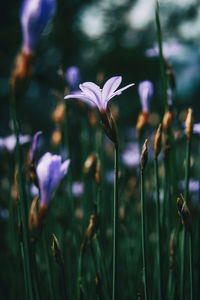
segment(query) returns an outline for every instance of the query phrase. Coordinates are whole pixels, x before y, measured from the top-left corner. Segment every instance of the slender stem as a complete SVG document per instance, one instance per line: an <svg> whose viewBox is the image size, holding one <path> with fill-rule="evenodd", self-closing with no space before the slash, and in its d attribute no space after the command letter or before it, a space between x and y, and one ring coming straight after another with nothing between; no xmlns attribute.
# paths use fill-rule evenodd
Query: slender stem
<svg viewBox="0 0 200 300"><path fill-rule="evenodd" d="M65 271L64 266L64 262L61 266L61 272L63 284L64 294L64 299L67 300L68 299L67 295L66 280Z"/></svg>
<svg viewBox="0 0 200 300"><path fill-rule="evenodd" d="M118 202L118 146L119 145L115 144L115 148L114 167L114 193L113 212L113 275L112 294L112 300L116 300L117 298L117 271L118 247Z"/></svg>
<svg viewBox="0 0 200 300"><path fill-rule="evenodd" d="M44 229L42 238L43 250L44 255L47 271L47 277L49 290L50 298L52 300L57 299L54 297L53 286L52 274L51 270L49 257L49 253L47 245L46 235L46 231L44 227Z"/></svg>
<svg viewBox="0 0 200 300"><path fill-rule="evenodd" d="M20 215L22 220L23 239L24 257L23 261L25 265L26 273L25 278L27 278L27 282L26 285L28 286L29 300L33 300L33 291L31 273L30 262L29 245L28 234L27 213L27 203L26 199L24 183L24 179L22 169L22 164L20 147L19 138L19 125L17 119L16 111L15 106L15 98L13 94L12 97L10 105L11 113L11 114L14 126L14 130L16 138L16 153L15 151L16 158L16 162L18 174L17 178L18 180L19 205Z"/></svg>
<svg viewBox="0 0 200 300"><path fill-rule="evenodd" d="M192 252L192 234L193 233L189 232L189 257L190 273L190 300L193 300L193 267Z"/></svg>
<svg viewBox="0 0 200 300"><path fill-rule="evenodd" d="M157 156L154 161L154 168L156 183L156 222L157 240L158 238L157 247L157 252L158 262L157 260L158 266L158 275L157 273L158 281L158 295L159 295L158 299L161 300L162 298L162 291L161 268L161 253L160 228L160 203L159 190L159 186L158 167L158 163Z"/></svg>
<svg viewBox="0 0 200 300"><path fill-rule="evenodd" d="M79 259L78 272L78 277L77 292L77 299L80 300L83 298L83 282L82 278L83 268L83 258L84 254L82 250L80 253Z"/></svg>
<svg viewBox="0 0 200 300"><path fill-rule="evenodd" d="M164 101L165 111L167 111L169 107L167 97L167 82L165 70L165 63L163 55L162 44L162 34L160 22L159 13L159 9L158 0L156 0L156 7L155 11L156 17L157 35L158 39L159 52L160 64L161 77L162 81L163 93L163 97Z"/></svg>
<svg viewBox="0 0 200 300"><path fill-rule="evenodd" d="M144 186L144 175L142 171L141 172L141 220L142 238L142 253L143 263L144 281L144 295L145 295L144 299L147 300L148 300L148 295L147 278L147 270L146 265L147 267L146 258L146 251L145 230L145 211Z"/></svg>

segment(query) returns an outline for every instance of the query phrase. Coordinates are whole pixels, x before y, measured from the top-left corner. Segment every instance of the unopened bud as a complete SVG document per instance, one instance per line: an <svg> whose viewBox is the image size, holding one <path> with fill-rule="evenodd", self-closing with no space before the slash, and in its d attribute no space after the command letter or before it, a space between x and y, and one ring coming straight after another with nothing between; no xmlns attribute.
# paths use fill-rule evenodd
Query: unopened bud
<svg viewBox="0 0 200 300"><path fill-rule="evenodd" d="M101 187L101 164L99 159L98 159L96 167L96 171L95 175L96 181L99 187Z"/></svg>
<svg viewBox="0 0 200 300"><path fill-rule="evenodd" d="M81 246L81 252L83 253L88 245L90 244L91 240L95 237L99 222L99 220L98 216L95 211L95 213L90 216L90 222L88 227L85 233Z"/></svg>
<svg viewBox="0 0 200 300"><path fill-rule="evenodd" d="M58 128L53 132L52 137L52 145L56 147L60 144L62 138L62 134L60 128Z"/></svg>
<svg viewBox="0 0 200 300"><path fill-rule="evenodd" d="M52 114L52 118L55 123L58 124L62 124L64 120L65 114L65 107L64 103L59 103L56 107Z"/></svg>
<svg viewBox="0 0 200 300"><path fill-rule="evenodd" d="M108 137L114 144L118 144L118 132L116 123L109 108L108 107L107 111L103 110L100 111L100 116L103 127L105 132Z"/></svg>
<svg viewBox="0 0 200 300"><path fill-rule="evenodd" d="M148 155L147 144L148 140L146 139L142 148L141 159L141 163L140 167L141 173L143 172L146 165L148 159Z"/></svg>
<svg viewBox="0 0 200 300"><path fill-rule="evenodd" d="M59 243L57 237L56 238L55 234L53 234L52 250L53 255L57 263L61 266L62 266L64 262L63 257Z"/></svg>
<svg viewBox="0 0 200 300"><path fill-rule="evenodd" d="M173 116L171 111L167 111L164 115L163 120L163 128L166 133L168 133L172 125Z"/></svg>
<svg viewBox="0 0 200 300"><path fill-rule="evenodd" d="M139 114L136 126L137 133L138 137L140 137L148 121L149 112L145 112L145 111Z"/></svg>
<svg viewBox="0 0 200 300"><path fill-rule="evenodd" d="M89 156L88 157L85 162L84 165L83 172L85 175L89 175L94 176L96 170L97 160L97 155L98 154L94 153Z"/></svg>
<svg viewBox="0 0 200 300"><path fill-rule="evenodd" d="M37 224L37 215L36 206L38 201L38 197L36 196L33 200L31 204L29 215L28 223L29 227L29 230L33 232L36 228Z"/></svg>
<svg viewBox="0 0 200 300"><path fill-rule="evenodd" d="M162 144L162 126L163 125L159 124L156 134L154 144L154 158L157 158L161 150Z"/></svg>
<svg viewBox="0 0 200 300"><path fill-rule="evenodd" d="M186 131L186 133L188 141L190 141L192 135L193 129L193 112L191 108L189 108L188 111L185 123Z"/></svg>

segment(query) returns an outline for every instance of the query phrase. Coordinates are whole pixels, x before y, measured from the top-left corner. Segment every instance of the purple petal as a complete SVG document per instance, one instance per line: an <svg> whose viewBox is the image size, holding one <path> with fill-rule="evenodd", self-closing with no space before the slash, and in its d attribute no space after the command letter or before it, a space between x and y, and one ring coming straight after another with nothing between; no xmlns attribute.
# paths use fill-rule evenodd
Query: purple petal
<svg viewBox="0 0 200 300"><path fill-rule="evenodd" d="M114 97L121 94L122 92L130 87L136 85L133 83L131 84L130 84L118 90L112 94L111 95L106 101L104 105L105 105L105 109L106 108L108 101Z"/></svg>
<svg viewBox="0 0 200 300"><path fill-rule="evenodd" d="M30 160L32 164L35 158L36 150L37 148L38 138L42 133L42 131L38 131L34 136L32 141L32 145L30 151Z"/></svg>
<svg viewBox="0 0 200 300"><path fill-rule="evenodd" d="M102 108L101 97L101 88L100 90L99 86L92 82L86 82L84 83L79 85L79 86L83 93L91 99L93 100L93 101L98 107L100 109Z"/></svg>
<svg viewBox="0 0 200 300"><path fill-rule="evenodd" d="M64 97L64 99L77 99L81 100L86 103L92 106L96 106L97 104L92 100L94 99L92 99L84 94L85 93L78 92L80 93L76 93L70 94Z"/></svg>
<svg viewBox="0 0 200 300"><path fill-rule="evenodd" d="M122 80L122 77L120 76L116 76L114 77L113 77L106 81L106 82L103 87L102 92L102 100L104 103L119 86Z"/></svg>
<svg viewBox="0 0 200 300"><path fill-rule="evenodd" d="M149 111L149 101L153 93L153 85L151 81L146 80L139 83L138 90L141 102L142 107L142 111L147 112Z"/></svg>
<svg viewBox="0 0 200 300"><path fill-rule="evenodd" d="M60 171L63 177L67 174L70 163L70 159L67 159L67 160L63 162L61 166Z"/></svg>
<svg viewBox="0 0 200 300"><path fill-rule="evenodd" d="M77 89L79 85L80 81L80 72L79 68L75 66L72 66L68 68L65 73L65 77L69 85L70 89L70 91Z"/></svg>

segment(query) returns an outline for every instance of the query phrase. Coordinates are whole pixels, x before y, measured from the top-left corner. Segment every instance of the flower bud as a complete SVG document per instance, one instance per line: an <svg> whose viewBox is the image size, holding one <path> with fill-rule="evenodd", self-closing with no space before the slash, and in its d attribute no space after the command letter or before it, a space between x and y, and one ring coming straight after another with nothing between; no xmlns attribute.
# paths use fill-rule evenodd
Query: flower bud
<svg viewBox="0 0 200 300"><path fill-rule="evenodd" d="M191 138L193 131L193 112L191 108L190 109L189 107L188 112L185 123L186 131L186 133L188 141L192 140L191 139Z"/></svg>
<svg viewBox="0 0 200 300"><path fill-rule="evenodd" d="M108 137L114 144L118 144L118 132L116 123L114 119L110 110L108 108L107 111L106 111L102 109L100 112L100 116L103 127L105 132Z"/></svg>
<svg viewBox="0 0 200 300"><path fill-rule="evenodd" d="M140 167L141 173L143 172L146 165L148 159L148 155L147 144L148 140L146 139L142 148L141 159L141 165Z"/></svg>
<svg viewBox="0 0 200 300"><path fill-rule="evenodd" d="M173 116L171 111L167 111L164 115L163 120L163 128L166 133L168 133L172 125Z"/></svg>
<svg viewBox="0 0 200 300"><path fill-rule="evenodd" d="M88 227L85 233L81 246L81 253L85 253L84 252L86 248L94 237L95 237L96 232L99 224L99 220L98 216L95 211L95 213L90 216L90 222Z"/></svg>
<svg viewBox="0 0 200 300"><path fill-rule="evenodd" d="M188 230L190 227L190 212L188 207L184 199L182 194L181 193L181 197L177 199L177 205L178 213L181 218L182 224L187 227Z"/></svg>
<svg viewBox="0 0 200 300"><path fill-rule="evenodd" d="M61 143L62 138L62 134L60 128L58 128L60 127L56 128L52 135L52 144L55 148L56 147Z"/></svg>
<svg viewBox="0 0 200 300"><path fill-rule="evenodd" d="M64 264L64 261L60 246L57 238L54 233L53 235L52 250L53 255L57 263L61 266Z"/></svg>
<svg viewBox="0 0 200 300"><path fill-rule="evenodd" d="M61 124L63 123L65 115L65 107L64 103L61 102L60 104L59 102L52 114L52 118L55 123L60 125Z"/></svg>
<svg viewBox="0 0 200 300"><path fill-rule="evenodd" d="M148 112L143 112L139 114L137 121L136 128L137 132L137 136L140 137L148 121L149 112L148 114Z"/></svg>
<svg viewBox="0 0 200 300"><path fill-rule="evenodd" d="M94 175L96 171L97 159L97 155L98 154L94 153L90 155L86 160L84 164L84 167L83 172L85 175L89 175L94 176Z"/></svg>
<svg viewBox="0 0 200 300"><path fill-rule="evenodd" d="M162 126L163 125L159 124L156 134L154 144L154 158L157 158L161 150L162 144Z"/></svg>

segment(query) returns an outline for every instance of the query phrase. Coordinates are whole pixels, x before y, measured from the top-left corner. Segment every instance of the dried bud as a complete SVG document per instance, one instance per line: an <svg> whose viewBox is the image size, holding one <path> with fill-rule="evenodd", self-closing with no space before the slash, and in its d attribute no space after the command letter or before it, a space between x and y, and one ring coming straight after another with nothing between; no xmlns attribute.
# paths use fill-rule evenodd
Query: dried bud
<svg viewBox="0 0 200 300"><path fill-rule="evenodd" d="M60 128L58 128L53 132L52 137L52 145L56 147L59 145L62 139L62 134Z"/></svg>
<svg viewBox="0 0 200 300"><path fill-rule="evenodd" d="M190 213L189 209L184 199L182 194L181 193L181 198L178 198L177 200L177 204L178 214L179 214L181 218L182 224L188 228L189 229Z"/></svg>
<svg viewBox="0 0 200 300"><path fill-rule="evenodd" d="M108 111L102 110L100 112L100 116L103 127L106 134L114 144L118 144L118 135L117 126L115 121L108 107L107 110Z"/></svg>
<svg viewBox="0 0 200 300"><path fill-rule="evenodd" d="M140 114L139 114L136 126L137 133L138 137L140 137L143 129L144 129L148 121L149 112L146 112L144 111Z"/></svg>
<svg viewBox="0 0 200 300"><path fill-rule="evenodd" d="M36 229L37 225L37 217L36 206L38 201L38 197L36 196L33 200L31 204L29 215L28 223L29 227L29 230L32 232Z"/></svg>
<svg viewBox="0 0 200 300"><path fill-rule="evenodd" d="M99 221L98 215L96 213L96 212L90 216L90 222L88 227L85 233L81 246L81 251L83 254L86 248L90 243L93 238L94 238L98 227Z"/></svg>
<svg viewBox="0 0 200 300"><path fill-rule="evenodd" d="M23 95L26 91L29 85L31 74L32 67L33 63L33 54L21 51L18 55L15 61L15 66L14 66L10 81L11 90L17 97Z"/></svg>
<svg viewBox="0 0 200 300"><path fill-rule="evenodd" d="M146 139L142 148L141 159L141 165L140 167L141 173L143 172L146 165L148 159L148 155L147 144L148 140Z"/></svg>
<svg viewBox="0 0 200 300"><path fill-rule="evenodd" d="M95 175L96 181L99 187L101 187L101 164L99 159L98 159L96 167L96 174Z"/></svg>
<svg viewBox="0 0 200 300"><path fill-rule="evenodd" d="M58 240L55 235L54 233L53 236L52 249L53 255L57 263L61 266L62 266L64 262L63 257L60 246Z"/></svg>
<svg viewBox="0 0 200 300"><path fill-rule="evenodd" d="M86 160L84 164L83 173L86 175L94 176L96 171L97 159L97 155L98 154L94 153L90 155Z"/></svg>
<svg viewBox="0 0 200 300"><path fill-rule="evenodd" d="M63 123L65 115L65 107L64 103L59 103L56 107L52 114L52 118L55 123L60 125L61 124Z"/></svg>
<svg viewBox="0 0 200 300"><path fill-rule="evenodd" d="M192 135L193 129L193 112L191 108L189 108L188 111L185 123L186 131L186 133L188 141L190 141Z"/></svg>
<svg viewBox="0 0 200 300"><path fill-rule="evenodd" d="M163 125L159 124L156 134L154 144L154 158L157 158L161 150L162 144L162 126Z"/></svg>
<svg viewBox="0 0 200 300"><path fill-rule="evenodd" d="M173 116L171 111L167 111L164 115L163 120L163 128L166 133L168 133L172 125Z"/></svg>

